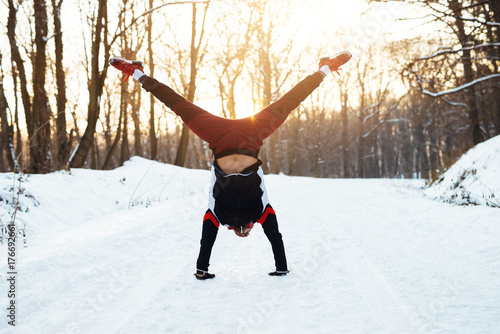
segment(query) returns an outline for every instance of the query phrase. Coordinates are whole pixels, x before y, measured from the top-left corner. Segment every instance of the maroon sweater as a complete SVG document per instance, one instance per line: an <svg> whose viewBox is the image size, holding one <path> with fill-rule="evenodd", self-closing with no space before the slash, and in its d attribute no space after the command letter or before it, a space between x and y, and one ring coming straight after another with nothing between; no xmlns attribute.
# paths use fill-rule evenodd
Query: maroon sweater
<svg viewBox="0 0 500 334"><path fill-rule="evenodd" d="M145 90L151 93L179 116L183 121L195 134L208 143L216 159L236 153L257 157L264 140L277 130L295 108L320 85L323 79L322 75L316 72L303 80L278 100L254 115L249 117L238 119L228 119L213 115L183 98L169 87L146 75L142 76L139 80Z"/></svg>

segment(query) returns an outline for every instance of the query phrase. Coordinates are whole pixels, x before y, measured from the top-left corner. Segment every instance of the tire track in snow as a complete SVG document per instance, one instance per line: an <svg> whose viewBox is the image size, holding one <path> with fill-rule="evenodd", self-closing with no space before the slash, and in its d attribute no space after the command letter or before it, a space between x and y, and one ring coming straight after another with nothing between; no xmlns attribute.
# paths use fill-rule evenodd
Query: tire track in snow
<svg viewBox="0 0 500 334"><path fill-rule="evenodd" d="M362 298L363 302L371 315L366 321L369 322L364 328L371 328L375 330L393 333L416 333L417 329L413 323L412 318L413 311L398 298L392 286L374 265L356 245L352 240L345 239L338 242L336 246L336 254L344 273L349 277L358 296ZM388 324L385 320L388 313L393 321Z"/></svg>

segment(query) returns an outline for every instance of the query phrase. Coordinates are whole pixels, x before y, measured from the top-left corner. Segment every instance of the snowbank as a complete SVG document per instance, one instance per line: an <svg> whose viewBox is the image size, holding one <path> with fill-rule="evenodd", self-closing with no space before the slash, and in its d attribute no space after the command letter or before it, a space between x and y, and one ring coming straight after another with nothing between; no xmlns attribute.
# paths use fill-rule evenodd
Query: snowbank
<svg viewBox="0 0 500 334"><path fill-rule="evenodd" d="M43 232L66 229L70 227L104 215L123 210L133 206L141 205L146 207L173 197L182 198L195 195L203 190L203 185L208 182L207 175L208 171L190 170L137 157L133 157L121 167L111 171L99 171L83 169L72 169L71 172L60 171L44 175L24 175L19 183L19 176L12 173L0 174L0 226L8 224L14 211L15 196L19 193L19 207L16 217L16 225L21 229L25 228L28 234L38 234Z"/></svg>
<svg viewBox="0 0 500 334"><path fill-rule="evenodd" d="M474 204L475 205L486 205L494 207L500 207L500 135L478 145L471 149L465 154L445 173L425 191L425 195L437 199L447 202L462 205Z"/></svg>

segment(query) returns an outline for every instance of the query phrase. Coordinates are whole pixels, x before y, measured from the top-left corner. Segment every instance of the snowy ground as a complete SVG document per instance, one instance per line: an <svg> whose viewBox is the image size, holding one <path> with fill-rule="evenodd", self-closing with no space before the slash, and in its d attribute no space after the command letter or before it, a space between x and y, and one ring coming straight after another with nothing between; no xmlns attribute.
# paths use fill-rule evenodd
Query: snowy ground
<svg viewBox="0 0 500 334"><path fill-rule="evenodd" d="M416 333L499 333L500 322L500 209L486 206L458 206L436 201L424 196L423 181L397 180L346 180L318 179L277 175L265 176L270 199L277 212L291 272L287 277L269 277L266 273L274 269L270 245L258 225L247 239L238 238L230 231L222 229L215 245L210 268L218 277L210 281L197 281L193 276L200 236L201 218L206 208L209 172L183 169L134 157L125 167L109 172L76 170L26 178L22 182L21 209L17 216L20 227L26 225L27 247L23 247L23 238L17 238L17 314L15 331L7 323L7 285L6 244L0 245L0 332L31 333ZM0 219L4 225L9 221L13 174L1 174L0 179Z"/></svg>

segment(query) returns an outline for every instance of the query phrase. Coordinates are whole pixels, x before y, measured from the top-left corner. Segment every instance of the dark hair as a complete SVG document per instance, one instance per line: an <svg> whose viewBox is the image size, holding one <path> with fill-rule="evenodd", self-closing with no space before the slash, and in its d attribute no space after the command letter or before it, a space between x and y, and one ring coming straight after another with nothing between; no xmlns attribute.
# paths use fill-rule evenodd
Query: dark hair
<svg viewBox="0 0 500 334"><path fill-rule="evenodd" d="M240 237L246 237L250 234L251 228L249 228L245 226L234 226L234 228L233 228L236 235L237 235Z"/></svg>

